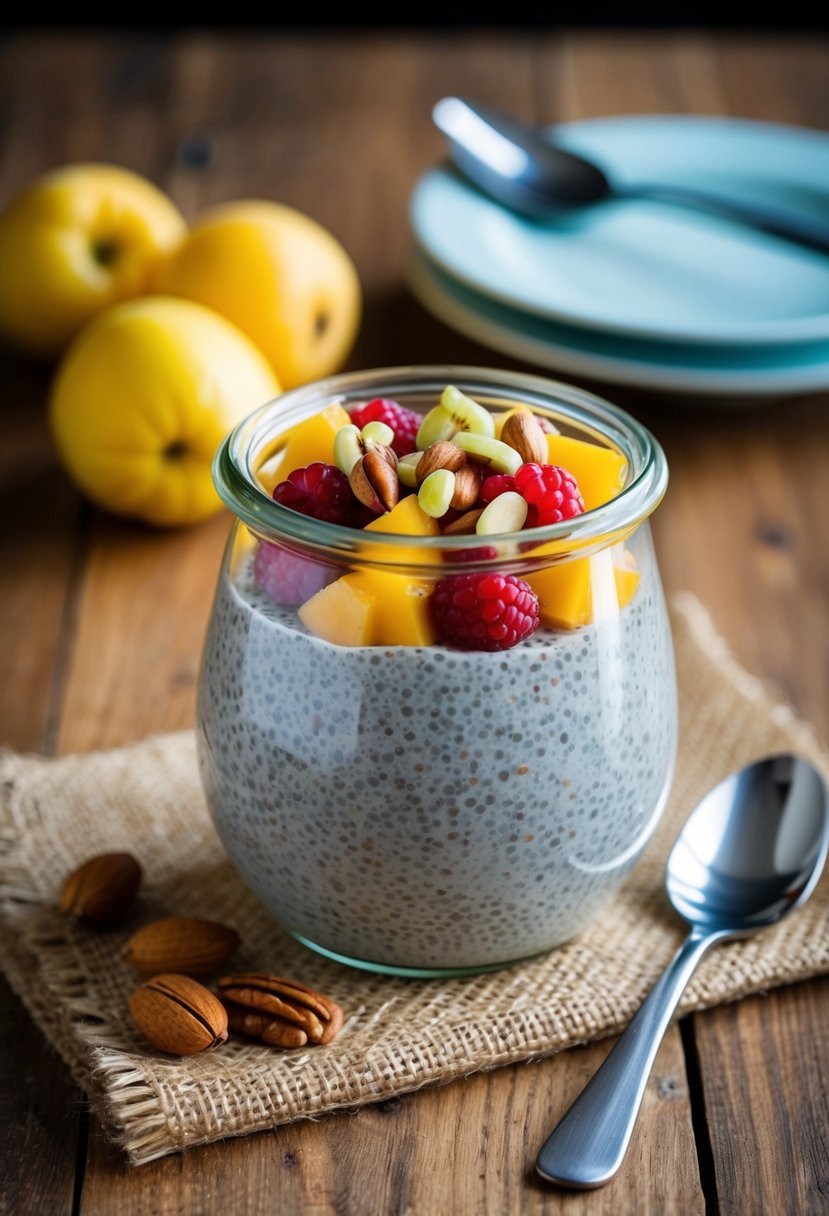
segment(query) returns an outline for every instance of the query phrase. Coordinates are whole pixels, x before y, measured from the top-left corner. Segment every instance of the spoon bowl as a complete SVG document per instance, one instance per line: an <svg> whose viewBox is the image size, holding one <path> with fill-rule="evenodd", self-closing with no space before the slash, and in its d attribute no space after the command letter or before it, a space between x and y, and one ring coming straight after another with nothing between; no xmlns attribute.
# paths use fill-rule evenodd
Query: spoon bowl
<svg viewBox="0 0 829 1216"><path fill-rule="evenodd" d="M792 211L778 212L759 200L752 203L694 187L642 182L622 187L615 185L594 161L555 144L540 128L468 100L450 96L437 101L431 113L435 124L447 138L454 163L461 172L487 194L510 209L535 220L557 219L578 209L613 200L644 200L706 212L820 253L829 253L829 226Z"/></svg>
<svg viewBox="0 0 829 1216"><path fill-rule="evenodd" d="M665 880L667 894L677 912L690 924L690 933L610 1054L546 1141L537 1159L536 1170L546 1180L581 1189L602 1185L610 1179L622 1163L659 1045L681 996L702 956L711 946L727 939L743 937L777 923L808 898L820 877L829 847L829 793L821 774L806 760L786 753L761 759L723 780L702 799L685 824L668 858Z"/></svg>

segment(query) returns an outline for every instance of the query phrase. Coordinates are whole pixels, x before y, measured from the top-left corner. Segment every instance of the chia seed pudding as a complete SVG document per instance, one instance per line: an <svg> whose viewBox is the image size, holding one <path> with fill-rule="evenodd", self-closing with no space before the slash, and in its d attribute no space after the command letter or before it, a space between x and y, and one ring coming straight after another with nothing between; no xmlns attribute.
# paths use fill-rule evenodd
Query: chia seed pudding
<svg viewBox="0 0 829 1216"><path fill-rule="evenodd" d="M347 960L421 972L498 966L561 944L579 932L630 872L656 825L670 785L676 745L676 707L672 647L660 582L646 522L627 542L642 576L635 596L618 614L572 631L538 630L533 637L504 653L464 652L440 646L336 646L306 632L294 609L279 607L256 587L249 556L226 563L219 586L202 669L199 698L199 755L207 795L224 847L250 886L285 926L306 942Z"/></svg>

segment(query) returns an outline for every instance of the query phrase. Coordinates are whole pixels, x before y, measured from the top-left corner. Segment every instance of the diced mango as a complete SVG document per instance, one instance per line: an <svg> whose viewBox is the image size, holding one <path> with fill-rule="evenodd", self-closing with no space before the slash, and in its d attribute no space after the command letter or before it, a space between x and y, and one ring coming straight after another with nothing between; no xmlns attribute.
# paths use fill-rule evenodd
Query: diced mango
<svg viewBox="0 0 829 1216"><path fill-rule="evenodd" d="M305 467L313 462L334 463L334 438L338 430L351 422L348 413L341 405L331 404L311 417L297 424L286 433L285 447L259 470L259 479L266 491L271 494L276 484L295 469Z"/></svg>
<svg viewBox="0 0 829 1216"><path fill-rule="evenodd" d="M399 501L392 510L378 517L366 526L364 532L373 531L415 536L433 536L441 533L438 521L427 515L420 506L416 494L411 494ZM394 560L410 562L415 565L435 560L435 556L425 548L414 547L405 551L396 549L390 554L385 547L378 546L374 547L367 544L362 549L363 557L375 561Z"/></svg>
<svg viewBox="0 0 829 1216"><path fill-rule="evenodd" d="M432 622L429 602L431 584L422 580L414 580L408 576L372 570L363 570L344 576L374 601L372 645L429 646L436 641L436 633Z"/></svg>
<svg viewBox="0 0 829 1216"><path fill-rule="evenodd" d="M376 600L369 590L360 586L351 575L347 575L326 586L299 608L298 616L311 632L331 643L343 646L371 646L375 627Z"/></svg>
<svg viewBox="0 0 829 1216"><path fill-rule="evenodd" d="M602 505L617 495L624 486L627 463L624 456L612 449L567 436L559 435L547 435L549 462L569 471L577 481L588 511Z"/></svg>
<svg viewBox="0 0 829 1216"><path fill-rule="evenodd" d="M615 614L631 600L638 586L639 574L634 565L632 555L622 546L614 546L591 556L554 565L524 577L539 598L540 623L545 627L571 630Z"/></svg>

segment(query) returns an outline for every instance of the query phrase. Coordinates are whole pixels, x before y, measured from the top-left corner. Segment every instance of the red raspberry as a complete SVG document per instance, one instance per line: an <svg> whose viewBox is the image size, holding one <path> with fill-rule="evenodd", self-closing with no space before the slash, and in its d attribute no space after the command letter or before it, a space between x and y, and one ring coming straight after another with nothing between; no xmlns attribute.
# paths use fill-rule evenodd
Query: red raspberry
<svg viewBox="0 0 829 1216"><path fill-rule="evenodd" d="M273 497L276 502L295 511L330 523L353 526L357 502L344 473L336 466L315 462L306 467L293 470L285 481L280 482L273 491Z"/></svg>
<svg viewBox="0 0 829 1216"><path fill-rule="evenodd" d="M414 452L416 448L415 438L422 419L419 414L402 406L392 399L376 398L363 405L351 409L350 416L353 424L361 428L371 421L381 421L390 427L396 433L391 445L398 457Z"/></svg>
<svg viewBox="0 0 829 1216"><path fill-rule="evenodd" d="M530 507L525 527L541 526L572 518L584 512L584 503L576 481L569 472L562 468L547 464L526 463L519 468L515 475L515 485Z"/></svg>
<svg viewBox="0 0 829 1216"><path fill-rule="evenodd" d="M338 576L338 570L330 565L315 561L277 545L262 542L253 561L254 576L259 587L278 604L295 607L304 603Z"/></svg>
<svg viewBox="0 0 829 1216"><path fill-rule="evenodd" d="M505 492L516 490L515 478L510 475L495 474L488 477L482 483L480 494L482 500L486 505Z"/></svg>
<svg viewBox="0 0 829 1216"><path fill-rule="evenodd" d="M527 583L513 575L483 572L448 576L437 582L431 601L433 614L442 641L461 649L491 651L505 650L530 637L538 626L539 605L537 597Z"/></svg>

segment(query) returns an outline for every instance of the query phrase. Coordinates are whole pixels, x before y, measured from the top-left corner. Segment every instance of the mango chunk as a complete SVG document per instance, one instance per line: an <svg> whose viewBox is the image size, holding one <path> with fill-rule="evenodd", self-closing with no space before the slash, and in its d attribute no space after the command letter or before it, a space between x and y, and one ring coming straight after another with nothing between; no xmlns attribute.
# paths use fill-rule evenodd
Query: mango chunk
<svg viewBox="0 0 829 1216"><path fill-rule="evenodd" d="M615 546L590 556L551 566L537 573L524 577L539 598L539 612L541 625L548 628L570 630L614 615L630 601L637 590L639 578L632 556L623 546Z"/></svg>
<svg viewBox="0 0 829 1216"><path fill-rule="evenodd" d="M298 615L308 630L329 642L342 646L371 646L375 628L376 599L368 590L355 583L354 576L348 575L338 579L321 590L299 608Z"/></svg>
<svg viewBox="0 0 829 1216"><path fill-rule="evenodd" d="M415 536L434 536L440 533L438 521L427 515L419 505L416 494L411 494L398 502L392 510L376 518L363 529L364 533L372 531ZM366 544L362 548L363 556L368 560L409 562L414 565L426 563L435 560L435 555L430 553L425 547L413 547L405 550L396 548L389 552L388 548Z"/></svg>
<svg viewBox="0 0 829 1216"><path fill-rule="evenodd" d="M371 598L374 603L372 644L387 646L431 646L436 640L436 632L432 623L429 600L432 585L422 580L413 580L409 576L370 570L364 570L345 576L346 579L353 579L356 587Z"/></svg>
<svg viewBox="0 0 829 1216"><path fill-rule="evenodd" d="M351 421L348 413L341 405L333 404L307 419L297 424L286 433L286 443L283 449L259 470L259 480L270 495L277 483L295 469L306 467L313 462L334 463L333 443L337 431Z"/></svg>
<svg viewBox="0 0 829 1216"><path fill-rule="evenodd" d="M624 486L627 463L624 456L612 449L563 435L546 435L550 462L567 470L574 476L578 484L588 511L602 505L617 495Z"/></svg>

